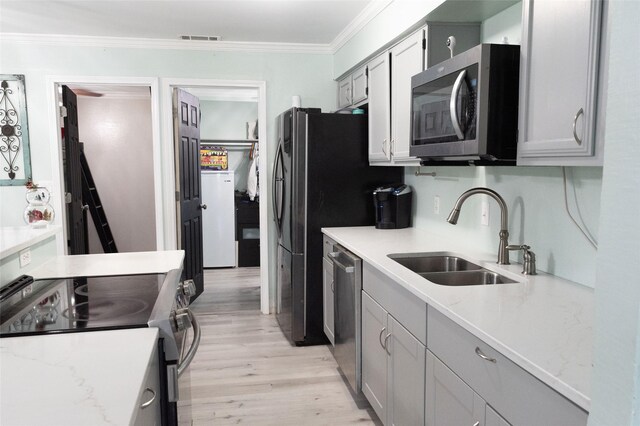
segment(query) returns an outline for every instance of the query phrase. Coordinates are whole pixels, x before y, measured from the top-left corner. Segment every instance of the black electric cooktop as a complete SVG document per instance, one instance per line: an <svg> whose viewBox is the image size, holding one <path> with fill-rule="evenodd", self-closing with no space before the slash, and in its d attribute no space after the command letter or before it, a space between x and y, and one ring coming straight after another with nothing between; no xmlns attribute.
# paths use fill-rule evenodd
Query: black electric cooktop
<svg viewBox="0 0 640 426"><path fill-rule="evenodd" d="M149 274L145 275L110 276L100 277L78 277L58 279L27 281L20 283L10 290L5 288L0 296L0 337L20 336L36 334L146 327L165 278L165 274Z"/></svg>

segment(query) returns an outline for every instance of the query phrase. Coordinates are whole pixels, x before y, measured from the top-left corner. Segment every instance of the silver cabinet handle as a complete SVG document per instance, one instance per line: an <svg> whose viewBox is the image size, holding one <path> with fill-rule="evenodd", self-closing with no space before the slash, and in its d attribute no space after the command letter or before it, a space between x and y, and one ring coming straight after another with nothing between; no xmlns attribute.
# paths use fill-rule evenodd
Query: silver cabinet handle
<svg viewBox="0 0 640 426"><path fill-rule="evenodd" d="M200 209L205 210L207 209L207 205L205 204L201 204L197 207Z"/></svg>
<svg viewBox="0 0 640 426"><path fill-rule="evenodd" d="M201 332L200 326L194 314L187 308L187 312L193 328L194 333L193 340L189 349L185 355L183 359L178 365L177 370L178 377L180 377L189 365L193 359L200 344Z"/></svg>
<svg viewBox="0 0 640 426"><path fill-rule="evenodd" d="M393 333L389 333L385 336L384 341L384 348L388 355L391 355L388 349L387 342L389 338L392 334Z"/></svg>
<svg viewBox="0 0 640 426"><path fill-rule="evenodd" d="M481 351L479 347L476 347L475 352L479 357L485 360L490 362L495 363L497 362L495 358L491 358L487 356Z"/></svg>
<svg viewBox="0 0 640 426"><path fill-rule="evenodd" d="M481 424L479 423L481 422L477 421L472 425L474 426L478 426Z"/></svg>
<svg viewBox="0 0 640 426"><path fill-rule="evenodd" d="M395 140L393 139L391 139L390 144L390 151L391 155L394 155L394 151L396 150L394 150Z"/></svg>
<svg viewBox="0 0 640 426"><path fill-rule="evenodd" d="M145 391L147 391L151 392L152 395L150 399L142 404L140 406L141 409L144 409L148 407L155 401L156 397L156 393L153 389L149 388L146 388Z"/></svg>
<svg viewBox="0 0 640 426"><path fill-rule="evenodd" d="M458 116L457 115L457 98L463 81L466 76L466 70L461 71L456 80L453 87L450 100L450 115L454 129L456 134L460 140L464 139L464 135L463 130L460 125Z"/></svg>
<svg viewBox="0 0 640 426"><path fill-rule="evenodd" d="M89 205L85 204L82 206L82 210L85 211L89 210Z"/></svg>
<svg viewBox="0 0 640 426"><path fill-rule="evenodd" d="M335 288L334 285L335 281L333 280L332 279L330 287L332 292L335 292Z"/></svg>
<svg viewBox="0 0 640 426"><path fill-rule="evenodd" d="M379 341L382 347L386 352L386 347L385 347L383 342L382 340L382 336L384 332L386 329L386 327L383 327L380 332L379 335Z"/></svg>
<svg viewBox="0 0 640 426"><path fill-rule="evenodd" d="M385 138L382 143L382 151L385 156L387 156L387 153L385 149L386 144L387 140Z"/></svg>
<svg viewBox="0 0 640 426"><path fill-rule="evenodd" d="M577 145L581 145L582 141L578 136L576 127L579 116L584 114L584 112L583 108L580 108L578 112L576 114L573 121L573 134L574 140L579 144Z"/></svg>

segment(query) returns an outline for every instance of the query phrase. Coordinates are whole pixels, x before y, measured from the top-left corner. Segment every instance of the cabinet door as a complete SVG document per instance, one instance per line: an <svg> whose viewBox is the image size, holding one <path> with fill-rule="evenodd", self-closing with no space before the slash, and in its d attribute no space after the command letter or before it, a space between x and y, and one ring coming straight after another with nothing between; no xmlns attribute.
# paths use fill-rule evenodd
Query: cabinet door
<svg viewBox="0 0 640 426"><path fill-rule="evenodd" d="M486 405L485 418L485 426L512 426L503 418L494 410L490 407L492 406Z"/></svg>
<svg viewBox="0 0 640 426"><path fill-rule="evenodd" d="M352 101L354 105L366 99L367 97L367 85L366 66L352 73L352 91L353 89L352 97Z"/></svg>
<svg viewBox="0 0 640 426"><path fill-rule="evenodd" d="M521 51L518 164L556 165L573 164L591 160L595 153L595 135L598 62L601 28L602 1L580 0L565 2L546 0L525 0L523 4L523 37Z"/></svg>
<svg viewBox="0 0 640 426"><path fill-rule="evenodd" d="M159 425L162 423L161 412L161 390L159 372L159 362L158 351L157 346L153 353L149 364L147 367L145 383L141 389L139 398L137 404L137 410L134 416L135 420L131 424L146 426Z"/></svg>
<svg viewBox="0 0 640 426"><path fill-rule="evenodd" d="M387 342L387 349L389 354L388 369L388 406L387 411L388 425L424 425L425 405L425 346L422 344L391 316L388 315L388 327L391 335Z"/></svg>
<svg viewBox="0 0 640 426"><path fill-rule="evenodd" d="M369 141L369 159L370 163L390 162L391 158L390 143L390 80L389 53L385 52L371 61L368 65L368 96L369 100L368 119Z"/></svg>
<svg viewBox="0 0 640 426"><path fill-rule="evenodd" d="M485 415L485 401L434 355L427 350L426 361L426 402L425 406L427 426L439 426L470 425L483 426Z"/></svg>
<svg viewBox="0 0 640 426"><path fill-rule="evenodd" d="M334 295L333 272L333 266L332 262L323 257L323 317L324 331L332 345L335 345L334 332Z"/></svg>
<svg viewBox="0 0 640 426"><path fill-rule="evenodd" d="M410 161L418 164L419 162L416 158L409 155L409 150L411 138L411 77L422 71L424 50L423 49L423 30L421 29L400 43L391 50L391 90L392 96L391 119L391 149L394 162L405 162Z"/></svg>
<svg viewBox="0 0 640 426"><path fill-rule="evenodd" d="M387 334L387 312L369 296L363 290L362 295L362 391L380 419L386 424L387 388L387 353L383 345L384 339Z"/></svg>
<svg viewBox="0 0 640 426"><path fill-rule="evenodd" d="M352 87L351 74L349 76L338 82L338 108L342 108L350 106L352 103Z"/></svg>

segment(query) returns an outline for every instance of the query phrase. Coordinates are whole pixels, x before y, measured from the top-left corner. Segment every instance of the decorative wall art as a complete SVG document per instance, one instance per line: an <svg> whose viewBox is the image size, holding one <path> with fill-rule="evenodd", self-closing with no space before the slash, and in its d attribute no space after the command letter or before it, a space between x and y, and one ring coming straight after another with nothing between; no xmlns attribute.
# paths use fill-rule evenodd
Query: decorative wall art
<svg viewBox="0 0 640 426"><path fill-rule="evenodd" d="M8 75L0 74L0 186L23 186L32 180L31 168L26 101L25 82L24 75Z"/></svg>

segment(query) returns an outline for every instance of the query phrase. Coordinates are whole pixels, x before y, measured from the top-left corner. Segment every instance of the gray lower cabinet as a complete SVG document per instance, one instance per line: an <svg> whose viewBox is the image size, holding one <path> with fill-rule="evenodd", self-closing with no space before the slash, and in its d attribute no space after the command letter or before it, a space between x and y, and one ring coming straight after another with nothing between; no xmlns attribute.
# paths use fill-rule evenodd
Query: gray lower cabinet
<svg viewBox="0 0 640 426"><path fill-rule="evenodd" d="M158 348L156 347L152 354L145 376L145 382L140 391L137 403L137 410L134 415L134 420L131 424L139 426L153 426L162 424L161 411L161 391L160 386Z"/></svg>
<svg viewBox="0 0 640 426"><path fill-rule="evenodd" d="M427 323L427 345L431 354L427 355L427 374L426 407L429 426L453 424L447 420L449 415L453 416L460 415L455 409L447 409L437 398L447 399L451 406L455 405L452 401L472 408L472 413L478 413L470 402L473 400L471 394L476 392L499 416L490 415L490 421L499 423L505 420L514 425L586 425L588 414L570 401L521 368L497 351L434 309L429 309ZM457 397L451 397L455 392L449 391L449 395L445 398L445 388L454 389ZM474 425L476 421L480 421L479 425L485 424L478 419L468 424ZM437 360L442 361L443 365L438 367ZM466 385L472 392L464 391ZM447 370L442 369L445 363Z"/></svg>
<svg viewBox="0 0 640 426"><path fill-rule="evenodd" d="M510 424L505 420L494 410L470 387L443 363L431 352L427 350L426 363L426 407L426 426L464 425L489 426L507 426Z"/></svg>
<svg viewBox="0 0 640 426"><path fill-rule="evenodd" d="M362 383L363 391L378 416L385 425L424 425L425 354L426 347L379 304L363 291L362 296Z"/></svg>
<svg viewBox="0 0 640 426"><path fill-rule="evenodd" d="M330 238L324 235L323 240L323 326L324 332L332 345L335 345L334 330L334 320L335 316L334 311L334 293L333 270L333 264L329 257L329 253L333 252L333 247L336 243Z"/></svg>
<svg viewBox="0 0 640 426"><path fill-rule="evenodd" d="M323 258L323 326L325 334L333 346L335 345L334 330L334 293L333 270L333 266L332 262L325 258Z"/></svg>

